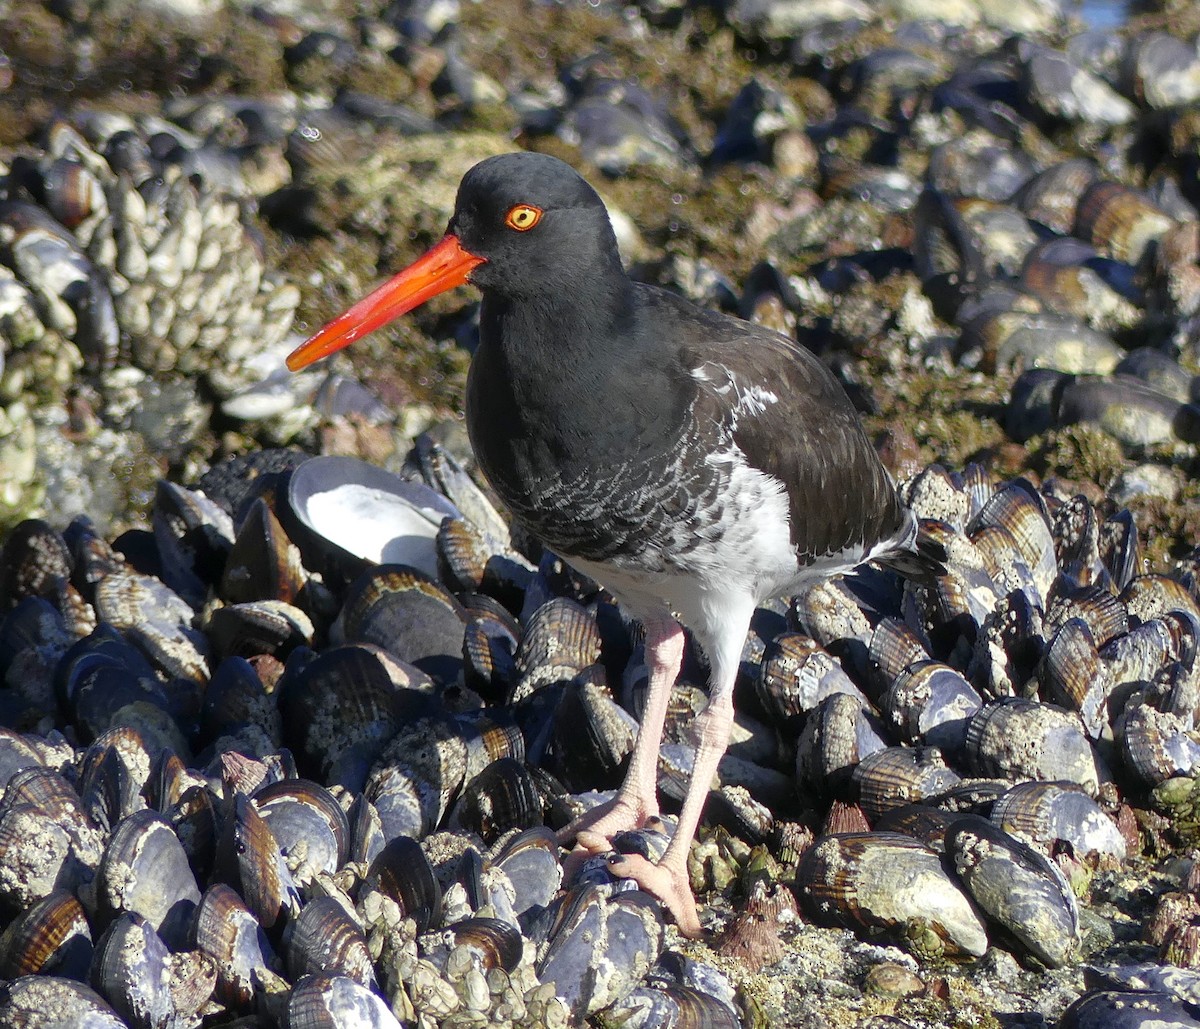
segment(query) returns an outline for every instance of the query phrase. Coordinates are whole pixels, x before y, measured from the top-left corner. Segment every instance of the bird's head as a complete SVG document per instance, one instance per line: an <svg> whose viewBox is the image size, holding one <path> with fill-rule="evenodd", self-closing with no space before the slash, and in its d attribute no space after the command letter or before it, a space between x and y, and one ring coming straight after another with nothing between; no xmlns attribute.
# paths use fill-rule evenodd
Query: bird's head
<svg viewBox="0 0 1200 1029"><path fill-rule="evenodd" d="M521 152L491 157L474 166L463 178L446 235L436 246L323 328L288 357L288 367L295 371L336 351L447 290L470 281L484 292L515 299L535 293L561 293L578 287L587 278L621 271L616 243L604 204L591 186L566 163L548 155Z"/></svg>

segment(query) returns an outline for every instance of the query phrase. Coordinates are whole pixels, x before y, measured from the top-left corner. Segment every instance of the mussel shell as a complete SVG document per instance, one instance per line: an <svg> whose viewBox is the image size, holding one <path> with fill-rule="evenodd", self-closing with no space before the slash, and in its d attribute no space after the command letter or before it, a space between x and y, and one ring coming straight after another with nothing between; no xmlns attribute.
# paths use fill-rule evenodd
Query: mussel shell
<svg viewBox="0 0 1200 1029"><path fill-rule="evenodd" d="M253 502L241 521L232 547L227 557L218 592L227 603L236 604L262 600L276 600L292 604L304 586L306 578L299 552L264 499L260 497Z"/></svg>
<svg viewBox="0 0 1200 1029"><path fill-rule="evenodd" d="M1064 1012L1058 1024L1059 1029L1156 1029L1167 1026L1177 1029L1200 1029L1200 1020L1193 1006L1184 1003L1169 993L1162 991L1090 991L1072 1003Z"/></svg>
<svg viewBox="0 0 1200 1029"><path fill-rule="evenodd" d="M1079 944L1079 913L1073 892L1056 865L1034 849L1012 837L997 825L976 816L966 816L950 827L946 835L946 853L974 899L989 916L1008 931L1039 960L1051 967L1061 967L1069 961Z"/></svg>
<svg viewBox="0 0 1200 1029"><path fill-rule="evenodd" d="M296 753L298 766L313 778L331 785L336 783L360 791L372 763L403 722L405 709L411 704L428 705L428 699L404 687L428 682L417 669L406 670L377 648L360 645L347 645L331 648L305 662L301 653L292 654L280 686L285 736Z"/></svg>
<svg viewBox="0 0 1200 1029"><path fill-rule="evenodd" d="M809 636L797 633L787 633L777 637L767 645L757 681L758 695L766 710L781 721L787 721L812 710L827 696L833 693L846 693L856 697L864 704L868 702L843 669L841 664L822 646Z"/></svg>
<svg viewBox="0 0 1200 1029"><path fill-rule="evenodd" d="M334 873L349 859L350 831L345 812L331 793L317 783L301 779L287 779L265 785L252 795L253 804L268 826L282 854L291 866L299 860L295 855L304 852L303 863L292 869L296 881L302 884L319 872Z"/></svg>
<svg viewBox="0 0 1200 1029"><path fill-rule="evenodd" d="M439 681L452 683L460 673L467 616L461 605L435 580L405 566L386 564L369 569L354 580L347 591L341 612L331 632L331 638L338 642L374 644L387 650L403 661L416 666Z"/></svg>
<svg viewBox="0 0 1200 1029"><path fill-rule="evenodd" d="M979 956L988 948L985 928L972 902L949 874L939 854L909 836L890 833L848 833L821 837L805 852L796 873L796 891L802 913L817 924L902 934L909 923L922 920L943 940L948 951Z"/></svg>
<svg viewBox="0 0 1200 1029"><path fill-rule="evenodd" d="M124 912L140 915L170 944L181 941L201 896L183 848L170 824L158 813L143 809L132 814L117 827L110 838L96 876L98 905L101 911L114 915Z"/></svg>
<svg viewBox="0 0 1200 1029"><path fill-rule="evenodd" d="M947 766L940 750L932 747L889 747L866 756L855 768L850 779L857 789L860 803L869 819L874 819L890 808L902 806L942 792L959 781L959 775Z"/></svg>
<svg viewBox="0 0 1200 1029"><path fill-rule="evenodd" d="M91 985L106 997L131 1026L147 1029L168 1025L178 1015L168 985L170 978L167 965L169 950L146 920L139 915L123 912L113 920L97 942L90 972Z"/></svg>
<svg viewBox="0 0 1200 1029"><path fill-rule="evenodd" d="M465 948L476 958L483 969L499 968L511 973L518 965L523 955L524 943L520 930L504 920L490 917L471 917L455 923L446 930L452 935L455 946Z"/></svg>
<svg viewBox="0 0 1200 1029"><path fill-rule="evenodd" d="M218 845L216 877L237 889L262 926L269 931L278 921L295 914L301 905L297 887L281 853L277 842L266 821L251 801L242 794L236 794Z"/></svg>
<svg viewBox="0 0 1200 1029"><path fill-rule="evenodd" d="M678 1029L737 1029L743 1023L728 1005L710 994L686 985L656 984L638 986L610 1010L613 1015L621 1018L621 1024L632 1029L649 1029L660 1026L672 1026Z"/></svg>
<svg viewBox="0 0 1200 1029"><path fill-rule="evenodd" d="M1091 243L1118 260L1133 265L1138 264L1148 249L1174 226L1174 220L1138 191L1111 181L1097 181L1088 187L1079 199L1072 235Z"/></svg>
<svg viewBox="0 0 1200 1029"><path fill-rule="evenodd" d="M945 853L945 835L948 828L961 816L956 812L945 811L922 802L889 809L881 814L872 825L872 829L877 832L898 833L915 838L938 853Z"/></svg>
<svg viewBox="0 0 1200 1029"><path fill-rule="evenodd" d="M382 999L369 989L344 976L333 976L322 974L310 974L297 981L288 999L285 1025L287 1029L338 1029L350 1025L366 1029L401 1029L401 1025Z"/></svg>
<svg viewBox="0 0 1200 1029"><path fill-rule="evenodd" d="M403 914L415 920L419 933L440 922L442 907L442 891L424 852L416 841L408 837L398 836L389 841L371 863L363 882L363 889L375 889L398 904Z"/></svg>
<svg viewBox="0 0 1200 1029"><path fill-rule="evenodd" d="M622 773L632 752L639 725L612 697L607 687L587 682L571 681L565 685L554 715L552 735L555 759L554 769L568 789L574 790L614 788L619 785Z"/></svg>
<svg viewBox="0 0 1200 1029"><path fill-rule="evenodd" d="M572 888L559 899L560 906L535 968L541 983L554 982L557 996L577 1018L583 1018L620 1000L634 988L658 957L663 945L665 930L660 904L647 894L637 890L623 892L609 898L604 887L585 885Z"/></svg>
<svg viewBox="0 0 1200 1029"><path fill-rule="evenodd" d="M1135 700L1126 706L1116 726L1116 734L1126 766L1145 784L1154 786L1178 775L1189 775L1200 762L1200 742L1197 738L1191 717L1158 710L1143 700Z"/></svg>
<svg viewBox="0 0 1200 1029"><path fill-rule="evenodd" d="M467 783L450 816L449 824L474 832L490 843L511 829L527 829L542 823L543 813L542 801L534 780L524 765L512 758L505 757L494 761Z"/></svg>
<svg viewBox="0 0 1200 1029"><path fill-rule="evenodd" d="M312 644L315 634L313 623L302 610L281 600L263 599L244 603L224 605L213 610L205 623L205 630L213 645L217 657L238 656L248 658L263 654L275 655L283 661L296 646Z"/></svg>
<svg viewBox="0 0 1200 1029"><path fill-rule="evenodd" d="M1078 712L1089 737L1098 739L1110 732L1110 715L1107 703L1113 686L1108 667L1101 659L1088 624L1081 618L1071 618L1057 630L1046 651L1040 670L1040 678L1050 700Z"/></svg>
<svg viewBox="0 0 1200 1029"><path fill-rule="evenodd" d="M1102 769L1077 716L1052 705L1015 697L1009 697L990 702L972 716L967 726L966 759L975 773L984 776L1003 776L1015 779L1066 780L1080 784L1093 795L1107 776Z"/></svg>
<svg viewBox="0 0 1200 1029"><path fill-rule="evenodd" d="M128 1029L127 1023L93 989L76 980L57 976L27 975L14 980L0 990L0 1024L31 1029L35 1026L39 1029Z"/></svg>
<svg viewBox="0 0 1200 1029"><path fill-rule="evenodd" d="M1025 479L1017 479L998 489L971 520L967 531L974 533L987 526L994 526L1005 530L1012 539L1031 574L1043 605L1058 573L1058 568L1050 520L1040 494Z"/></svg>
<svg viewBox="0 0 1200 1029"><path fill-rule="evenodd" d="M297 918L288 925L283 938L289 975L294 981L311 972L345 976L365 987L375 986L374 968L365 933L338 901L328 897L316 897L305 905Z"/></svg>
<svg viewBox="0 0 1200 1029"><path fill-rule="evenodd" d="M579 603L566 597L555 597L538 607L528 622L516 654L516 663L519 680L508 699L510 703L517 703L548 684L569 680L597 663L600 657L601 639L595 617Z"/></svg>
<svg viewBox="0 0 1200 1029"><path fill-rule="evenodd" d="M201 713L200 728L205 740L215 740L223 734L247 726L253 726L260 730L263 736L277 746L282 741L282 717L279 709L277 696L268 694L254 667L244 657L230 656L223 659L217 667L205 692Z"/></svg>
<svg viewBox="0 0 1200 1029"><path fill-rule="evenodd" d="M796 772L798 782L819 794L831 793L837 796L846 790L854 769L862 759L887 747L887 731L881 720L868 709L858 697L848 693L834 693L822 700L806 720L797 747Z"/></svg>
<svg viewBox="0 0 1200 1029"><path fill-rule="evenodd" d="M1126 854L1125 841L1116 824L1081 787L1073 783L1029 782L1014 786L993 804L990 815L991 821L1011 834L1025 838L1048 854L1052 854L1064 843L1070 845L1072 854L1080 859L1093 851L1122 862Z"/></svg>
<svg viewBox="0 0 1200 1029"><path fill-rule="evenodd" d="M234 889L223 883L215 883L207 889L197 908L193 930L194 945L213 959L217 974L216 993L223 1002L234 1005L247 1005L254 996L256 980L263 971L277 971L278 960L262 927Z"/></svg>
<svg viewBox="0 0 1200 1029"><path fill-rule="evenodd" d="M903 622L893 617L884 617L877 625L872 635L868 656L877 686L877 693L881 694L905 668L930 656L914 630Z"/></svg>
<svg viewBox="0 0 1200 1029"><path fill-rule="evenodd" d="M344 568L359 570L366 563L402 563L435 577L438 572L435 540L443 517L462 517L456 508L443 496L421 484L398 477L374 465L346 456L328 456L309 459L294 470L288 484L288 505L311 534L309 543L334 555Z"/></svg>
<svg viewBox="0 0 1200 1029"><path fill-rule="evenodd" d="M7 537L0 555L0 600L7 609L25 598L37 596L55 603L62 598L65 587L69 585L72 572L72 560L70 552L61 535L42 519L26 519L13 528Z"/></svg>
<svg viewBox="0 0 1200 1029"><path fill-rule="evenodd" d="M29 974L56 974L82 980L86 975L93 951L90 929L82 906L74 895L65 890L56 890L31 906L7 925L0 937L0 978L12 979Z"/></svg>
<svg viewBox="0 0 1200 1029"><path fill-rule="evenodd" d="M895 680L882 700L881 705L904 741L937 747L947 753L955 753L961 749L965 736L967 720L982 706L982 698L960 673L949 666L927 659L910 665Z"/></svg>
<svg viewBox="0 0 1200 1029"><path fill-rule="evenodd" d="M535 826L507 839L492 859L493 865L505 874L514 889L512 905L515 914L520 915L533 908L543 908L549 904L557 892L563 876L563 870L558 855L558 848L554 833L545 826Z"/></svg>

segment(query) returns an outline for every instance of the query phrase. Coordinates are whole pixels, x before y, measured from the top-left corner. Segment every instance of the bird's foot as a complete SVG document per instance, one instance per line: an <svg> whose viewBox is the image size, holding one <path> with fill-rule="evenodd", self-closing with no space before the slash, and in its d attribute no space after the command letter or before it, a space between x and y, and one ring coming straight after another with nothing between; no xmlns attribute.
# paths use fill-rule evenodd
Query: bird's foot
<svg viewBox="0 0 1200 1029"><path fill-rule="evenodd" d="M619 794L612 799L589 810L558 833L556 839L559 844L565 844L586 834L607 839L620 832L644 826L652 819L658 819L657 804L641 801L631 801Z"/></svg>
<svg viewBox="0 0 1200 1029"><path fill-rule="evenodd" d="M639 855L628 855L614 852L608 859L608 869L614 875L635 881L641 889L656 897L663 905L674 920L681 934L690 939L701 939L705 934L700 924L695 900L685 871L672 865L657 864Z"/></svg>

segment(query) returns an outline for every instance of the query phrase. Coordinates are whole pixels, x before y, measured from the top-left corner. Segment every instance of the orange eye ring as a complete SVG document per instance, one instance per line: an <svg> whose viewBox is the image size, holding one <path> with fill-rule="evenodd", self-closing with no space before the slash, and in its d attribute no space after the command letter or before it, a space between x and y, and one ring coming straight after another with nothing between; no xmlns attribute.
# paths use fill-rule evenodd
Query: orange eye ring
<svg viewBox="0 0 1200 1029"><path fill-rule="evenodd" d="M538 207L526 204L517 204L508 211L505 217L505 225L511 229L522 232L530 230L537 225L544 212Z"/></svg>

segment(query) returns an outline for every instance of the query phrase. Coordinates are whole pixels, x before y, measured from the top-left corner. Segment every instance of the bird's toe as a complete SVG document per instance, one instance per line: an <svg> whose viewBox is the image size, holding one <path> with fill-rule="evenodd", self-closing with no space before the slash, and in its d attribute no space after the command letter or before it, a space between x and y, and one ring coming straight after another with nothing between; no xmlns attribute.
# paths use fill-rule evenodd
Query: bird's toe
<svg viewBox="0 0 1200 1029"><path fill-rule="evenodd" d="M690 939L699 939L706 935L699 921L696 904L685 871L663 864L657 864L639 855L614 852L608 857L608 868L612 874L635 881L640 888L657 898L674 920L681 934Z"/></svg>

